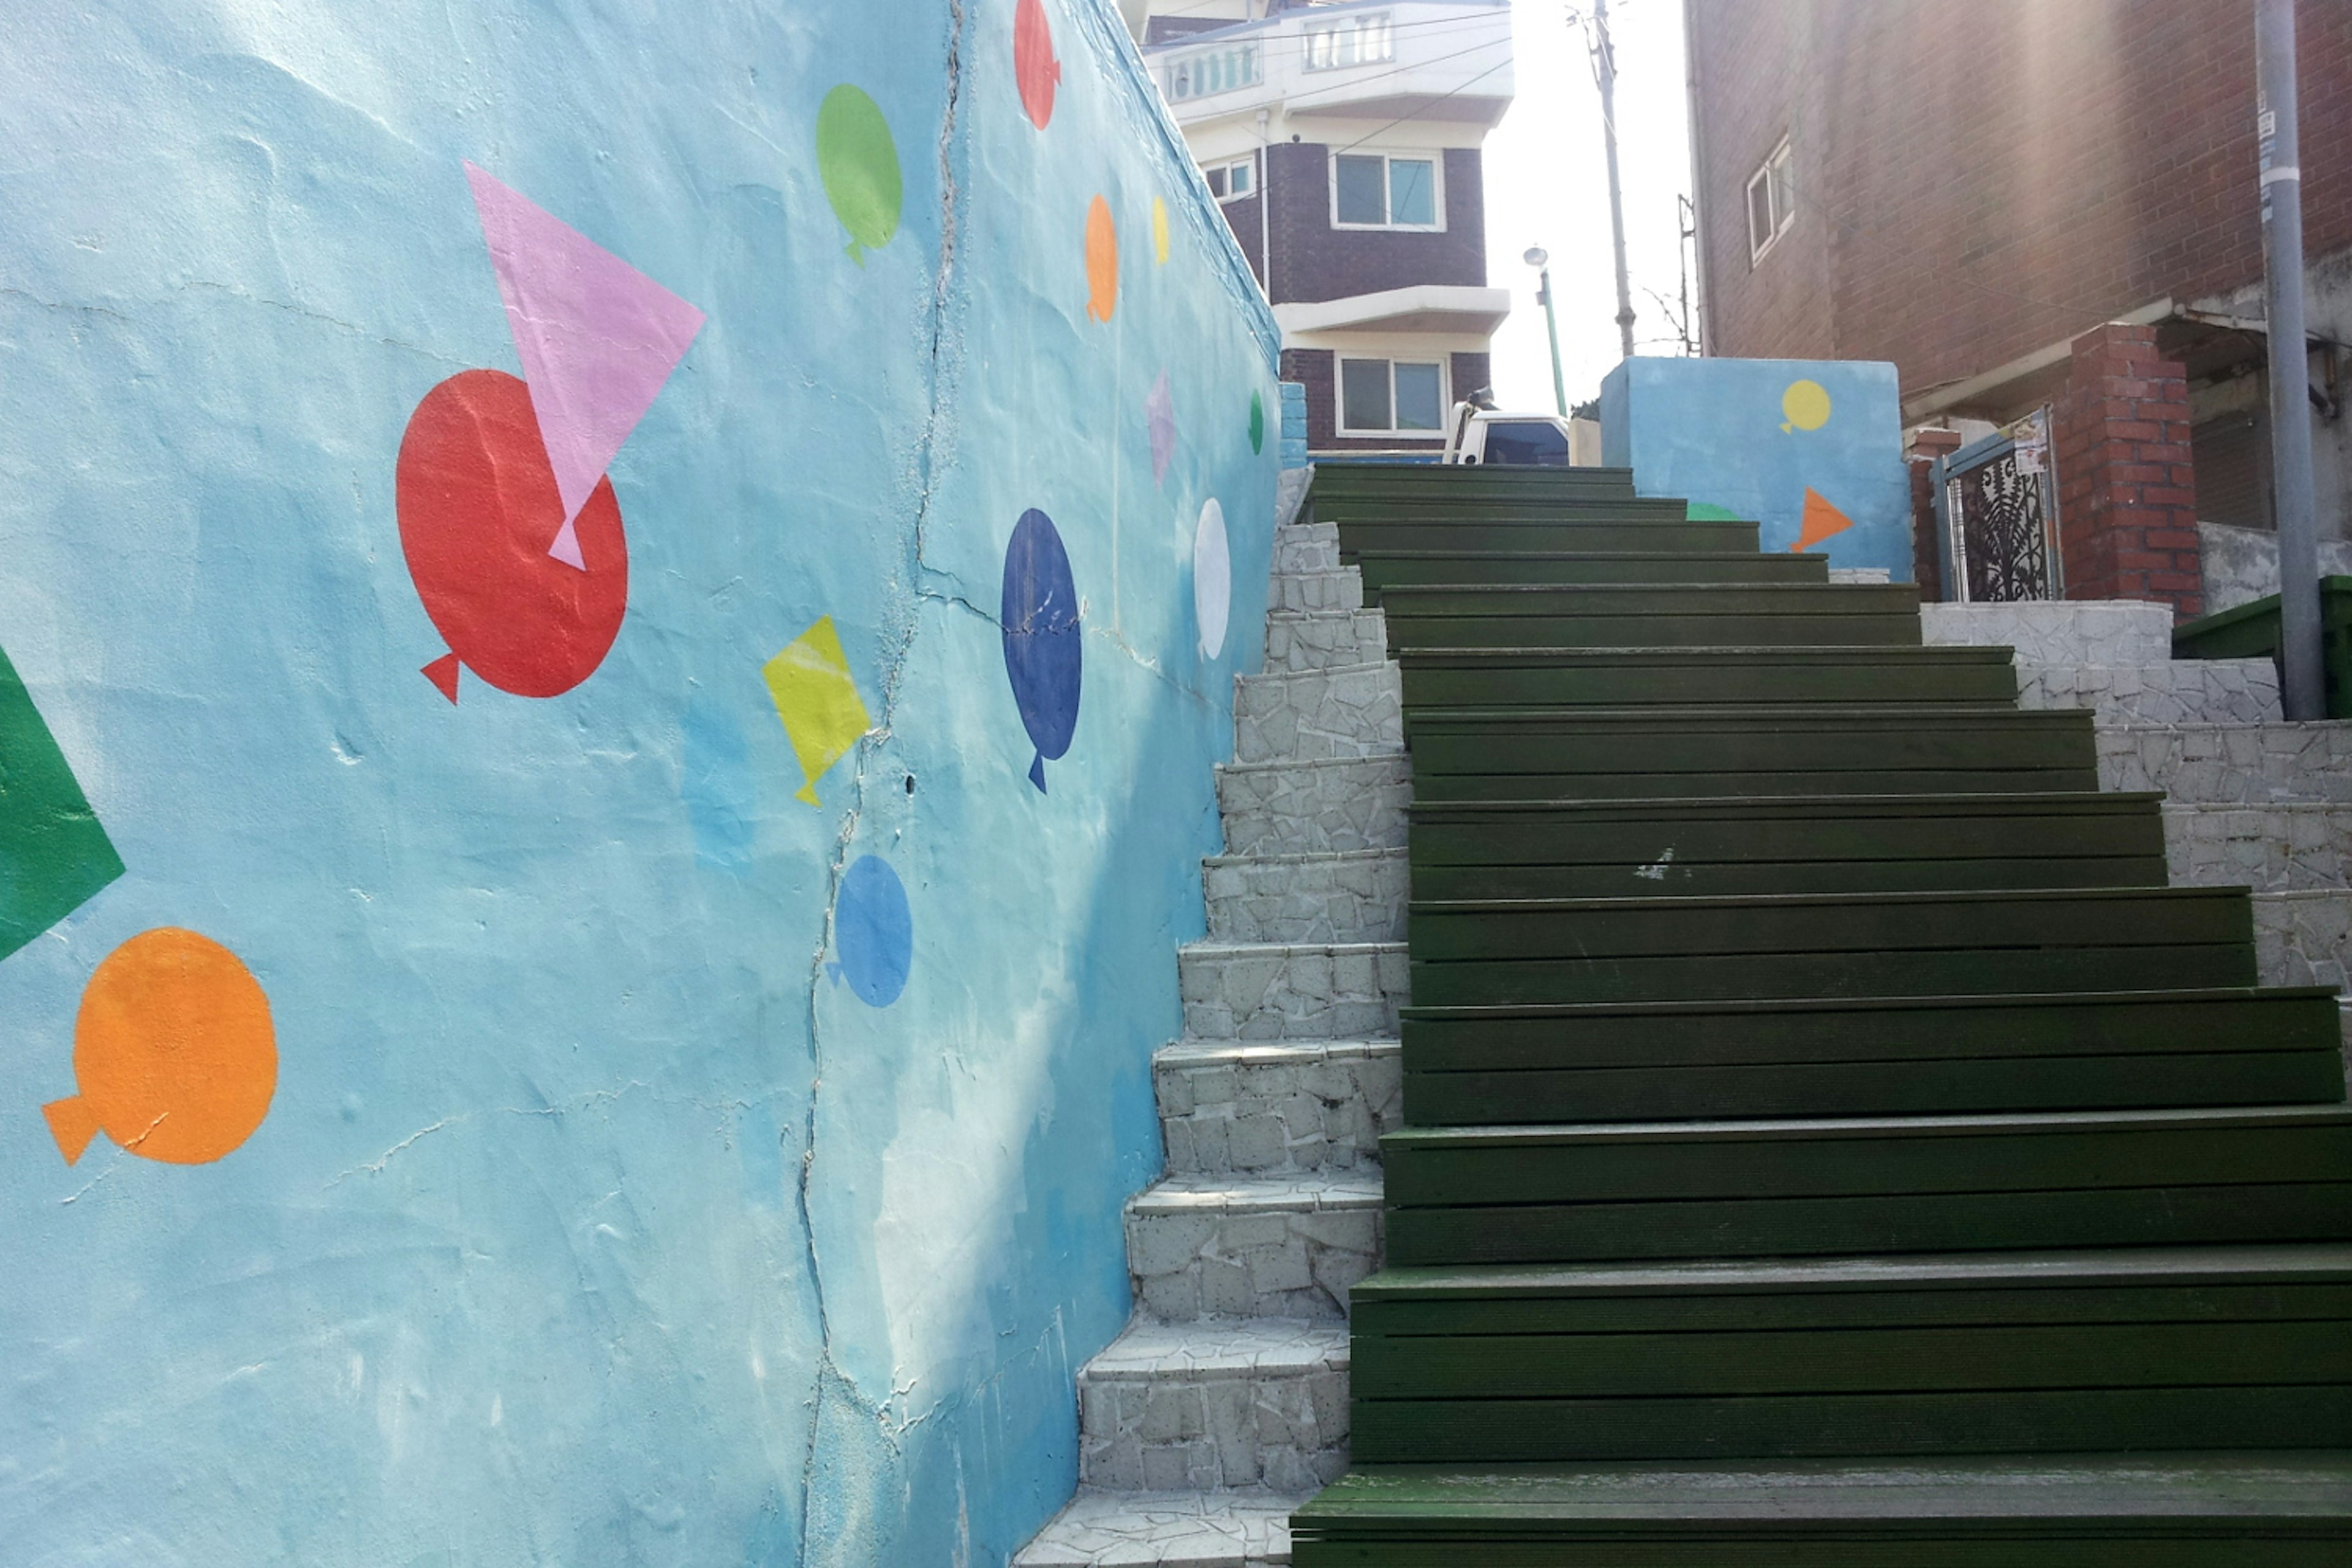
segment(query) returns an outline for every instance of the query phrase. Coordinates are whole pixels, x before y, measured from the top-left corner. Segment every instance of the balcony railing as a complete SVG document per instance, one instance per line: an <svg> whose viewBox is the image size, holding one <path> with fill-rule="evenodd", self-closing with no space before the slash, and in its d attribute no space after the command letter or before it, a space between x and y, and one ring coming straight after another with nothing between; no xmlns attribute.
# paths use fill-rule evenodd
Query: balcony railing
<svg viewBox="0 0 2352 1568"><path fill-rule="evenodd" d="M1168 92L1171 102L1183 102L1263 83L1264 76L1261 45L1253 41L1188 54L1171 62L1168 68Z"/></svg>

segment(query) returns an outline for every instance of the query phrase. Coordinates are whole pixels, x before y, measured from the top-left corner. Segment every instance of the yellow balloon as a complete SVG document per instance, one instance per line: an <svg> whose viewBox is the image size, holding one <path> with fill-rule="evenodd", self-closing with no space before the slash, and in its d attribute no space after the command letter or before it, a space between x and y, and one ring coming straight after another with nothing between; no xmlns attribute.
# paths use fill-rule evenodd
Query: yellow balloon
<svg viewBox="0 0 2352 1568"><path fill-rule="evenodd" d="M1168 212L1164 199L1155 197L1152 205L1152 232L1157 263L1165 264L1169 258L1171 236Z"/></svg>
<svg viewBox="0 0 2352 1568"><path fill-rule="evenodd" d="M1783 392L1782 409L1785 418L1784 430L1795 428L1810 431L1818 429L1827 423L1832 412L1830 395L1820 384L1808 379L1794 382Z"/></svg>

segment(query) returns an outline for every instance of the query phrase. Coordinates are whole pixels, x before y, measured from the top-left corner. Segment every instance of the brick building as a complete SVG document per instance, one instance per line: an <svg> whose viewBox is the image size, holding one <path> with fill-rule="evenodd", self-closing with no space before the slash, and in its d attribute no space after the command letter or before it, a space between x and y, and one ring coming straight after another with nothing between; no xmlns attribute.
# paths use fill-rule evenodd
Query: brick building
<svg viewBox="0 0 2352 1568"><path fill-rule="evenodd" d="M2271 528L2252 0L1989 0L1962 9L1927 0L1685 0L1707 352L1735 356L1885 359L1901 367L1906 423L1977 427L2050 408L2069 594L2167 597L2187 612L2202 606L2198 523ZM2335 410L2339 350L2352 330L2352 5L2301 5L2302 159L2319 513L2322 536L2345 537L2352 449Z"/></svg>
<svg viewBox="0 0 2352 1568"><path fill-rule="evenodd" d="M1209 184L1272 304L1284 332L1283 376L1307 387L1309 448L1323 451L1438 445L1450 402L1488 384L1490 336L1508 312L1508 291L1487 288L1480 143L1510 103L1512 73L1508 0L1361 0L1308 5L1300 0L1130 0L1122 8Z"/></svg>

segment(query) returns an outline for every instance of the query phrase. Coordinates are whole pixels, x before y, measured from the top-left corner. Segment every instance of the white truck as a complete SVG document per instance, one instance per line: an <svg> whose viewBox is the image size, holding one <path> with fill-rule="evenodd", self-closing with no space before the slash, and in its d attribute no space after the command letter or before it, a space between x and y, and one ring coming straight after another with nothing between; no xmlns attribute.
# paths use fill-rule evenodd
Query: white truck
<svg viewBox="0 0 2352 1568"><path fill-rule="evenodd" d="M1597 467L1601 463L1599 423L1533 413L1496 411L1490 393L1481 390L1454 406L1441 463L1451 465L1559 467Z"/></svg>

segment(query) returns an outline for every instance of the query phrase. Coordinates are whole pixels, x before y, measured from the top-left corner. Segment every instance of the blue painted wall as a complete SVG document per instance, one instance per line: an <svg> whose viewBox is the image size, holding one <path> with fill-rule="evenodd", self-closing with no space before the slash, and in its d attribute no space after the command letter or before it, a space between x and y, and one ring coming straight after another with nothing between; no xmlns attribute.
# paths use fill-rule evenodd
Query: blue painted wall
<svg viewBox="0 0 2352 1568"><path fill-rule="evenodd" d="M0 72L0 640L127 869L0 966L10 1099L0 1104L0 1537L13 1563L998 1563L1062 1503L1076 1475L1073 1372L1127 1317L1120 1202L1160 1168L1148 1054L1181 1030L1173 947L1202 928L1198 858L1217 842L1211 765L1231 747L1230 679L1259 649L1279 441L1251 441L1251 398L1278 411L1272 325L1106 5L1044 0L1061 72L1044 127L1016 85L1013 0L796 7L496 0L366 7L318 0L17 0ZM412 413L453 374L522 371L464 168L469 161L708 316L607 472L627 532L628 608L608 656L560 696L515 697L464 671L454 707L419 668L446 651L404 556L394 468ZM266 1119L211 1163L165 1163L110 1123L71 1165L40 1107L102 1098L75 1040L101 960L165 926L222 943L267 993L278 1066ZM1006 542L1030 508L1054 519L1081 605L1083 695L1070 744L1038 790L999 626ZM856 258L816 155L819 105L846 82L887 120L904 191L896 233ZM827 616L871 731L808 782L761 670ZM904 990L874 1006L873 911L831 919L846 872L873 856L905 890ZM1232 542L1233 620L1217 658L1201 649L1192 584L1195 521L1216 498ZM1115 309L1088 273L1087 211L1098 195L1117 228ZM1166 373L1178 441L1156 480L1144 400Z"/></svg>
<svg viewBox="0 0 2352 1568"><path fill-rule="evenodd" d="M1839 568L1885 568L1895 582L1912 580L1910 491L1903 459L1896 370L1892 363L1639 357L1624 361L1603 380L1600 402L1605 465L1633 468L1637 493L1688 499L1696 513L1759 521L1766 551L1790 551L1804 534L1809 489L1851 525L1807 545ZM1816 510L1817 526L1834 525L1836 518Z"/></svg>

